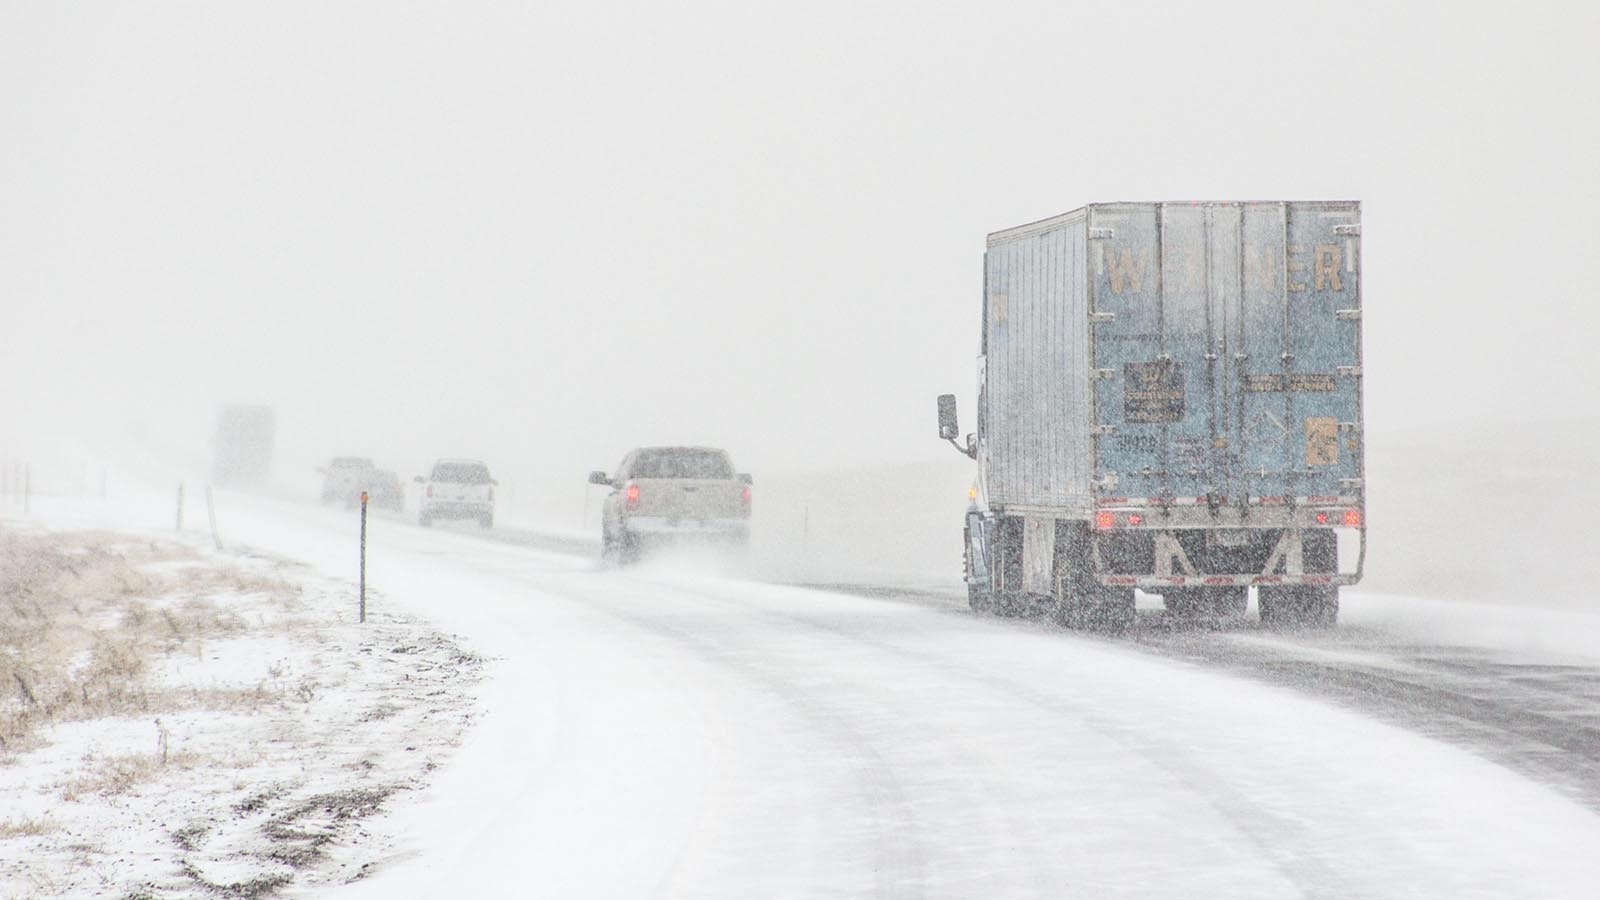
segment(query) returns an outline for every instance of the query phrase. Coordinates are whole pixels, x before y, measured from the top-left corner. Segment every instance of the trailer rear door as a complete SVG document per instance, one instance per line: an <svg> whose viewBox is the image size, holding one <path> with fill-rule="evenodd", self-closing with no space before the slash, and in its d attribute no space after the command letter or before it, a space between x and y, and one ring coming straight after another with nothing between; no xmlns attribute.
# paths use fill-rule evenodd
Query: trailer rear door
<svg viewBox="0 0 1600 900"><path fill-rule="evenodd" d="M1363 467L1360 438L1359 207L1355 202L1229 204L1116 204L1091 207L1089 220L1096 430L1096 482L1101 503L1252 504L1351 502L1359 495Z"/></svg>

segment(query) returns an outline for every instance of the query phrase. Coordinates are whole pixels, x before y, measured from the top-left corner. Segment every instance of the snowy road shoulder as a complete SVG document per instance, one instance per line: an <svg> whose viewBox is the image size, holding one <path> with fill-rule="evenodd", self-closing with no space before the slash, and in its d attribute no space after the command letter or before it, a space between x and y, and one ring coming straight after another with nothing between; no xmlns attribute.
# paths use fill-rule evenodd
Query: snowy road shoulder
<svg viewBox="0 0 1600 900"><path fill-rule="evenodd" d="M351 588L276 557L218 552L193 539L95 532L53 533L9 526L0 543L0 579L4 579L0 671L9 691L0 712L0 897L111 896L149 897L260 896L288 887L337 884L357 879L394 849L380 812L406 805L452 752L472 718L483 663L452 638L419 621L378 608L359 626Z"/></svg>

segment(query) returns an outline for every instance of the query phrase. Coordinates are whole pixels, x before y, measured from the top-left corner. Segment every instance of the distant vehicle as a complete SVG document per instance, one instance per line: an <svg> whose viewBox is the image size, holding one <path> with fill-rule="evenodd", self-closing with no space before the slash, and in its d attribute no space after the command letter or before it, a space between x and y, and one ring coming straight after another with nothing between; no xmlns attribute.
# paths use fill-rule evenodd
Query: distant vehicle
<svg viewBox="0 0 1600 900"><path fill-rule="evenodd" d="M318 470L324 477L321 493L321 500L324 504L339 503L347 506L353 503L376 470L372 460L364 457L336 457L326 466Z"/></svg>
<svg viewBox="0 0 1600 900"><path fill-rule="evenodd" d="M360 490L365 490L368 494L369 508L384 509L400 512L404 509L404 491L399 478L393 471L387 470L372 469L366 475L362 482ZM351 500L352 506L358 497Z"/></svg>
<svg viewBox="0 0 1600 900"><path fill-rule="evenodd" d="M959 445L954 395L939 397L939 436L977 460L978 497L966 516L966 580L973 609L1006 613L1046 607L1068 626L1119 628L1133 620L1136 588L1161 595L1170 614L1208 619L1241 617L1256 586L1262 623L1331 626L1337 619L1340 586L1359 580L1366 547L1362 401L1360 208L1357 202L1101 203L987 236L978 374L978 431ZM1354 565L1340 566L1341 536L1353 547Z"/></svg>
<svg viewBox="0 0 1600 900"><path fill-rule="evenodd" d="M259 487L270 477L275 435L275 413L272 407L255 405L226 405L219 410L216 429L212 439L212 480L216 485L230 487Z"/></svg>
<svg viewBox="0 0 1600 900"><path fill-rule="evenodd" d="M483 528L492 528L494 520L494 488L497 484L482 461L468 459L440 459L434 465L428 478L417 476L414 480L423 486L418 503L418 523L430 527L435 519L476 519Z"/></svg>
<svg viewBox="0 0 1600 900"><path fill-rule="evenodd" d="M591 471L588 482L613 488L602 506L602 557L608 561L623 563L639 560L647 545L686 540L740 549L748 545L752 476L736 473L728 454L720 449L700 447L644 447L626 454L612 478L601 471Z"/></svg>

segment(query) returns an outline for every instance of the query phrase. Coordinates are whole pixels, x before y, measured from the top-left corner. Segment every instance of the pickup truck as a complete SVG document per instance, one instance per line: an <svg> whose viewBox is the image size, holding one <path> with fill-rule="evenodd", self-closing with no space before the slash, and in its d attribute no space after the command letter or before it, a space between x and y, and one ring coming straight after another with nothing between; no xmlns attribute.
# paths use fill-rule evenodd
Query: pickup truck
<svg viewBox="0 0 1600 900"><path fill-rule="evenodd" d="M602 506L602 559L614 563L636 562L648 547L683 541L742 549L748 544L752 476L736 472L725 450L703 447L642 447L627 453L612 477L601 471L591 471L588 482L613 488Z"/></svg>
<svg viewBox="0 0 1600 900"><path fill-rule="evenodd" d="M476 519L483 528L492 528L494 519L494 488L497 484L482 461L468 459L440 459L434 465L428 477L417 476L414 480L422 486L418 507L418 523L426 528L438 519Z"/></svg>
<svg viewBox="0 0 1600 900"><path fill-rule="evenodd" d="M348 505L358 497L366 481L375 470L374 462L369 458L359 457L334 457L327 466L317 469L324 477L320 500L325 504L337 503Z"/></svg>

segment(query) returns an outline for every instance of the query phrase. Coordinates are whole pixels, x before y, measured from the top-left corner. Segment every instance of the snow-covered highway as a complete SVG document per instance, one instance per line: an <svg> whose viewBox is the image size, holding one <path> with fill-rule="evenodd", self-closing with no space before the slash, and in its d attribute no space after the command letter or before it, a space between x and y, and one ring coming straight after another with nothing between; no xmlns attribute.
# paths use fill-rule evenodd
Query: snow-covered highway
<svg viewBox="0 0 1600 900"><path fill-rule="evenodd" d="M378 519L372 526L369 578L378 602L431 618L491 659L481 722L421 802L395 807L404 852L331 896L772 897L1588 897L1600 879L1600 816L1548 787L1451 744L1174 652L975 617L948 608L734 580L656 566L621 573L601 570L589 559ZM222 500L227 537L307 562L333 575L353 575L355 537L348 514L229 496Z"/></svg>

